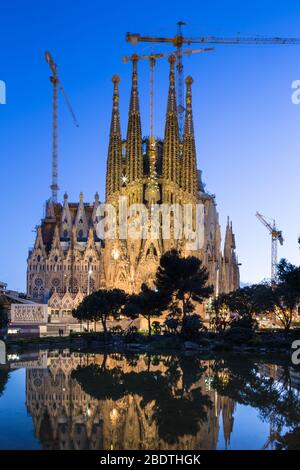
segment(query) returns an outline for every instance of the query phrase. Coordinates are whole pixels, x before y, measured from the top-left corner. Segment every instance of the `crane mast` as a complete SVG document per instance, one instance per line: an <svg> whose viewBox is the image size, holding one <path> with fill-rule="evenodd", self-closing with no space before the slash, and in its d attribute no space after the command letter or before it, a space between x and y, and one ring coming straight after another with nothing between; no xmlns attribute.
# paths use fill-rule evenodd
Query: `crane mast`
<svg viewBox="0 0 300 470"><path fill-rule="evenodd" d="M300 44L300 38L295 38L291 37L287 38L279 37L261 37L257 36L249 37L219 37L215 36L185 37L183 36L182 27L187 24L182 21L177 21L177 34L172 37L142 36L141 34L128 32L126 35L126 41L134 45L140 42L147 43L159 43L170 44L175 48L178 55L178 59L176 67L177 75L178 114L179 132L180 138L182 138L184 113L184 89L183 85L184 79L183 57L182 56L183 46L189 46L192 44L205 44L228 45L235 45L239 44L248 45L296 45Z"/></svg>
<svg viewBox="0 0 300 470"><path fill-rule="evenodd" d="M75 115L61 83L58 77L57 70L57 65L54 61L50 53L47 50L45 53L45 59L49 66L51 70L52 74L50 77L50 81L52 85L52 181L50 186L51 192L51 198L53 203L57 203L57 196L59 188L58 185L58 90L60 90L64 98L68 108L72 116L74 122L77 128L79 126Z"/></svg>
<svg viewBox="0 0 300 470"><path fill-rule="evenodd" d="M277 229L275 219L270 222L267 219L267 218L258 212L256 212L256 216L260 221L268 230L271 235L271 279L272 283L276 283L277 277L277 264L278 258L277 259L278 244L278 240L281 246L284 240L282 235L282 231Z"/></svg>

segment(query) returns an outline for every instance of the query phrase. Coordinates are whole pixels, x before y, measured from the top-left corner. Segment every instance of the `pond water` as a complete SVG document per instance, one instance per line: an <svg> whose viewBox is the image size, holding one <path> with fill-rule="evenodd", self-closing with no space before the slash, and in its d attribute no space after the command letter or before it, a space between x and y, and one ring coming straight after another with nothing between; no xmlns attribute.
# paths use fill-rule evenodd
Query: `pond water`
<svg viewBox="0 0 300 470"><path fill-rule="evenodd" d="M65 351L44 351L8 356L7 366L0 366L0 449L137 449L156 450L249 449L300 448L300 372L292 368L290 362L273 359L269 361L244 357L203 358L194 356L154 355L128 355L72 352Z"/></svg>

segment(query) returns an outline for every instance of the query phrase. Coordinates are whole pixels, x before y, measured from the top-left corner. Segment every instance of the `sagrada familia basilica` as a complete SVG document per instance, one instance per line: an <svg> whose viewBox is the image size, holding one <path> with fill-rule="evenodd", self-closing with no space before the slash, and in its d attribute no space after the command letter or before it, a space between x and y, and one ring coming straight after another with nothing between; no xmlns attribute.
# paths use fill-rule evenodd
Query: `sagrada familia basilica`
<svg viewBox="0 0 300 470"><path fill-rule="evenodd" d="M82 192L77 203L70 202L66 193L62 204L52 199L47 202L45 214L38 229L34 246L28 255L27 294L32 300L68 310L81 301L84 296L98 289L118 287L130 292L138 292L142 283L152 284L161 255L172 248L178 249L183 256L191 254L200 258L209 272L209 284L213 285L216 293L232 291L239 286L239 269L235 251L235 240L231 223L228 219L223 247L221 241L221 233L215 197L207 192L201 180L201 172L197 167L192 106L192 77L186 77L186 106L182 139L178 127L174 65L177 58L173 55L169 57L170 72L164 138L144 137L142 133L138 89L137 56L132 55L132 83L126 140L122 137L120 125L118 76L113 76L113 105L108 150L106 177L106 202L118 210L120 196L127 197L128 205L143 204L149 208L154 204L183 205L189 204L194 208L201 203L205 209L203 222L204 242L200 248L191 252L186 247L186 240L176 238L171 228L169 240L162 237L131 239L118 237L101 239L97 229L100 200L97 192L93 202L85 203ZM197 222L193 215L193 228Z"/></svg>

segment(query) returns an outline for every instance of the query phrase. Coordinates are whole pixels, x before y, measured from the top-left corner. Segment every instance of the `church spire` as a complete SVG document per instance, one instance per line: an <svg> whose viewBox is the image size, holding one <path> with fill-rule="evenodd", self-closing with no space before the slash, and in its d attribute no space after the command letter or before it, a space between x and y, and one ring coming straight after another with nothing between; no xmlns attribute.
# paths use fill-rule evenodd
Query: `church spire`
<svg viewBox="0 0 300 470"><path fill-rule="evenodd" d="M120 190L121 168L121 161L122 143L120 123L119 102L119 94L118 85L120 81L119 76L115 75L111 78L114 85L113 98L113 106L110 131L110 136L108 154L107 162L106 183L106 199L110 197L114 193Z"/></svg>
<svg viewBox="0 0 300 470"><path fill-rule="evenodd" d="M181 183L183 190L193 195L197 195L197 174L196 153L194 133L193 119L192 110L192 92L191 87L193 80L191 76L188 76L185 81L186 85L186 106L185 119L183 139L183 157L181 177Z"/></svg>
<svg viewBox="0 0 300 470"><path fill-rule="evenodd" d="M164 142L163 167L163 175L166 180L176 182L178 178L177 178L179 150L179 140L178 121L176 101L175 82L175 74L174 65L176 61L176 57L173 53L168 60L170 64L169 82L169 86L167 108L165 129Z"/></svg>
<svg viewBox="0 0 300 470"><path fill-rule="evenodd" d="M126 148L127 168L126 172L127 174L127 179L129 184L142 178L143 174L142 142L141 122L139 104L137 76L137 64L138 58L137 54L133 54L131 58L133 68L132 75L132 84L130 102L128 123Z"/></svg>

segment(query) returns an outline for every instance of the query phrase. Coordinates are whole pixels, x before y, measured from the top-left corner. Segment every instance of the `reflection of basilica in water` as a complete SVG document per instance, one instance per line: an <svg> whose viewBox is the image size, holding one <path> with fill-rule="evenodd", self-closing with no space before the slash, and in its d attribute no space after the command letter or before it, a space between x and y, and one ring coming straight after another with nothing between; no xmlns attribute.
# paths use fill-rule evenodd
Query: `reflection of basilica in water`
<svg viewBox="0 0 300 470"><path fill-rule="evenodd" d="M222 433L226 445L228 445L233 426L233 417L235 405L232 399L218 394L211 386L210 361L201 361L201 374L184 373L184 365L177 368L172 359L154 360L146 356L127 358L116 355L88 354L63 352L40 352L36 368L33 362L26 372L26 400L27 408L33 420L36 435L44 448L49 449L179 449L215 449ZM71 371L88 370L91 364L96 366L100 372L105 367L106 375L118 371L117 381L121 391L115 396L113 389L111 396L99 397L98 393L87 393ZM149 390L148 377L153 378L153 384L160 388L162 383L166 383L170 397L164 401L159 396L160 390ZM127 391L125 383L129 381L141 380L133 383L134 392ZM176 418L168 424L168 420L175 410ZM168 437L168 425L173 434L173 440Z"/></svg>

